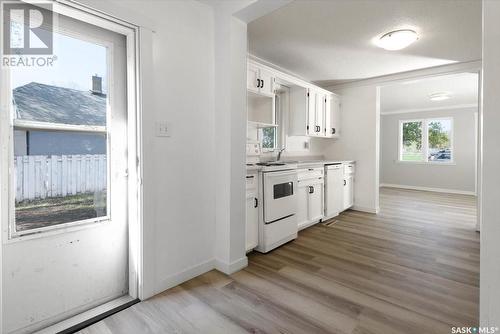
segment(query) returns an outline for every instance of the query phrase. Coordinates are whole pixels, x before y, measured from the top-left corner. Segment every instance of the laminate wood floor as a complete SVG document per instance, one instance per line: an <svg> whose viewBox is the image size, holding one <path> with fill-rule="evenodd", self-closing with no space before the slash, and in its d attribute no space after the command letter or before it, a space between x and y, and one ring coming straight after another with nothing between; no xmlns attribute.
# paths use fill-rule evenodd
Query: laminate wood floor
<svg viewBox="0 0 500 334"><path fill-rule="evenodd" d="M479 234L474 230L476 217L475 198L471 196L444 194L383 188L381 192L381 212L377 215L348 210L333 220L318 224L299 233L299 238L265 255L257 253L250 254L248 268L229 276L212 271L153 297L85 329L81 333L93 334L128 333L348 333L356 334L391 333L451 333L450 326L472 326L478 324L479 281Z"/></svg>

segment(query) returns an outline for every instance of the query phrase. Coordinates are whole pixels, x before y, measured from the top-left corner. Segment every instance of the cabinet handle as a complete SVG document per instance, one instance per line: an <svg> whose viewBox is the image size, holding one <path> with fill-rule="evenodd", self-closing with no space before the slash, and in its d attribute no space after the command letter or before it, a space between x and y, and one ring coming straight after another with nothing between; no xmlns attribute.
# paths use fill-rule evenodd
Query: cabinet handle
<svg viewBox="0 0 500 334"><path fill-rule="evenodd" d="M255 177L253 175L249 175L245 177L248 179L251 179Z"/></svg>
<svg viewBox="0 0 500 334"><path fill-rule="evenodd" d="M258 199L256 198L254 198L254 208L257 208L258 206Z"/></svg>
<svg viewBox="0 0 500 334"><path fill-rule="evenodd" d="M346 180L344 178L344 186L346 186Z"/></svg>
<svg viewBox="0 0 500 334"><path fill-rule="evenodd" d="M259 88L264 88L264 80L261 79L261 87Z"/></svg>
<svg viewBox="0 0 500 334"><path fill-rule="evenodd" d="M309 186L309 194L315 193L314 192L314 187L313 186Z"/></svg>
<svg viewBox="0 0 500 334"><path fill-rule="evenodd" d="M257 88L260 88L260 84L261 80L259 79L257 79Z"/></svg>
<svg viewBox="0 0 500 334"><path fill-rule="evenodd" d="M336 133L336 129L334 128L332 128L331 131L332 134L335 134Z"/></svg>

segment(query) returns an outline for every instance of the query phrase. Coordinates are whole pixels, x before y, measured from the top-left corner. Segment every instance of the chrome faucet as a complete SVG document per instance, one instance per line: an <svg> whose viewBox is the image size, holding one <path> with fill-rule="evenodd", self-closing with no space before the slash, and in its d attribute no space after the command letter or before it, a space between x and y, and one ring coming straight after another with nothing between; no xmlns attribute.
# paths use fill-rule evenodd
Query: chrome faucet
<svg viewBox="0 0 500 334"><path fill-rule="evenodd" d="M281 148L283 149L278 150L278 153L276 161L280 161L281 157L282 154L285 149L286 148Z"/></svg>

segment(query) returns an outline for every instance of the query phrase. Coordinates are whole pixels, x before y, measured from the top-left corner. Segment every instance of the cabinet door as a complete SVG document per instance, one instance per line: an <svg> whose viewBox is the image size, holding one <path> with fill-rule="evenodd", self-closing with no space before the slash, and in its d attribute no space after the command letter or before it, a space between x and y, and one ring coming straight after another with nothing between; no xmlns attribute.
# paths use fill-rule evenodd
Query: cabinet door
<svg viewBox="0 0 500 334"><path fill-rule="evenodd" d="M325 135L325 123L326 101L325 102L326 96L327 95L318 93L316 95L316 124L318 128L317 136L324 137Z"/></svg>
<svg viewBox="0 0 500 334"><path fill-rule="evenodd" d="M331 137L334 138L338 138L339 136L340 122L340 99L338 96L332 95L330 97L331 99L329 104L330 108L330 122L328 126L327 132L329 132Z"/></svg>
<svg viewBox="0 0 500 334"><path fill-rule="evenodd" d="M325 107L325 133L326 137L333 138L337 138L339 135L338 129L339 127L339 121L340 105L339 98L334 95L326 95L325 100L326 100Z"/></svg>
<svg viewBox="0 0 500 334"><path fill-rule="evenodd" d="M273 96L274 94L274 77L272 73L266 70L262 69L261 69L259 73L259 77L261 81L260 92L261 93L266 95Z"/></svg>
<svg viewBox="0 0 500 334"><path fill-rule="evenodd" d="M331 107L332 95L325 95L324 117L324 122L325 126L324 133L326 137L331 137L331 128L332 119L331 121L332 116L331 112L332 108Z"/></svg>
<svg viewBox="0 0 500 334"><path fill-rule="evenodd" d="M260 81L259 74L259 70L256 66L252 65L248 65L247 70L247 89L254 92L259 92L259 87Z"/></svg>
<svg viewBox="0 0 500 334"><path fill-rule="evenodd" d="M354 191L353 186L353 177L351 176L346 176L344 179L344 183L343 204L343 209L345 210L353 206L354 193L352 192Z"/></svg>
<svg viewBox="0 0 500 334"><path fill-rule="evenodd" d="M307 95L307 99L308 131L308 135L311 136L316 136L318 131L317 132L316 115L316 100L317 94L313 90L309 89Z"/></svg>
<svg viewBox="0 0 500 334"><path fill-rule="evenodd" d="M253 194L247 194L246 205L246 252L256 247L258 243L258 204L256 196L252 193Z"/></svg>
<svg viewBox="0 0 500 334"><path fill-rule="evenodd" d="M299 229L303 226L307 225L309 223L308 214L308 199L309 195L308 192L309 188L307 184L299 181L298 183L297 196L297 211L296 215Z"/></svg>
<svg viewBox="0 0 500 334"><path fill-rule="evenodd" d="M323 183L315 182L317 183L311 183L308 188L309 197L308 210L308 217L309 221L316 221L323 218L323 204L324 202Z"/></svg>

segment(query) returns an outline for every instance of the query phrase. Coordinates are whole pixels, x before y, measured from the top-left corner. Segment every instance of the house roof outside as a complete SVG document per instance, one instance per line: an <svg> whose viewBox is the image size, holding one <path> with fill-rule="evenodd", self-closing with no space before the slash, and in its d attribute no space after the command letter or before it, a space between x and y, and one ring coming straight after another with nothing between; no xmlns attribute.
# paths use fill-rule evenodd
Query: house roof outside
<svg viewBox="0 0 500 334"><path fill-rule="evenodd" d="M31 83L18 87L13 90L13 100L16 112L16 118L21 120L76 125L106 126L106 94L96 94L89 91L83 91L32 82Z"/></svg>

